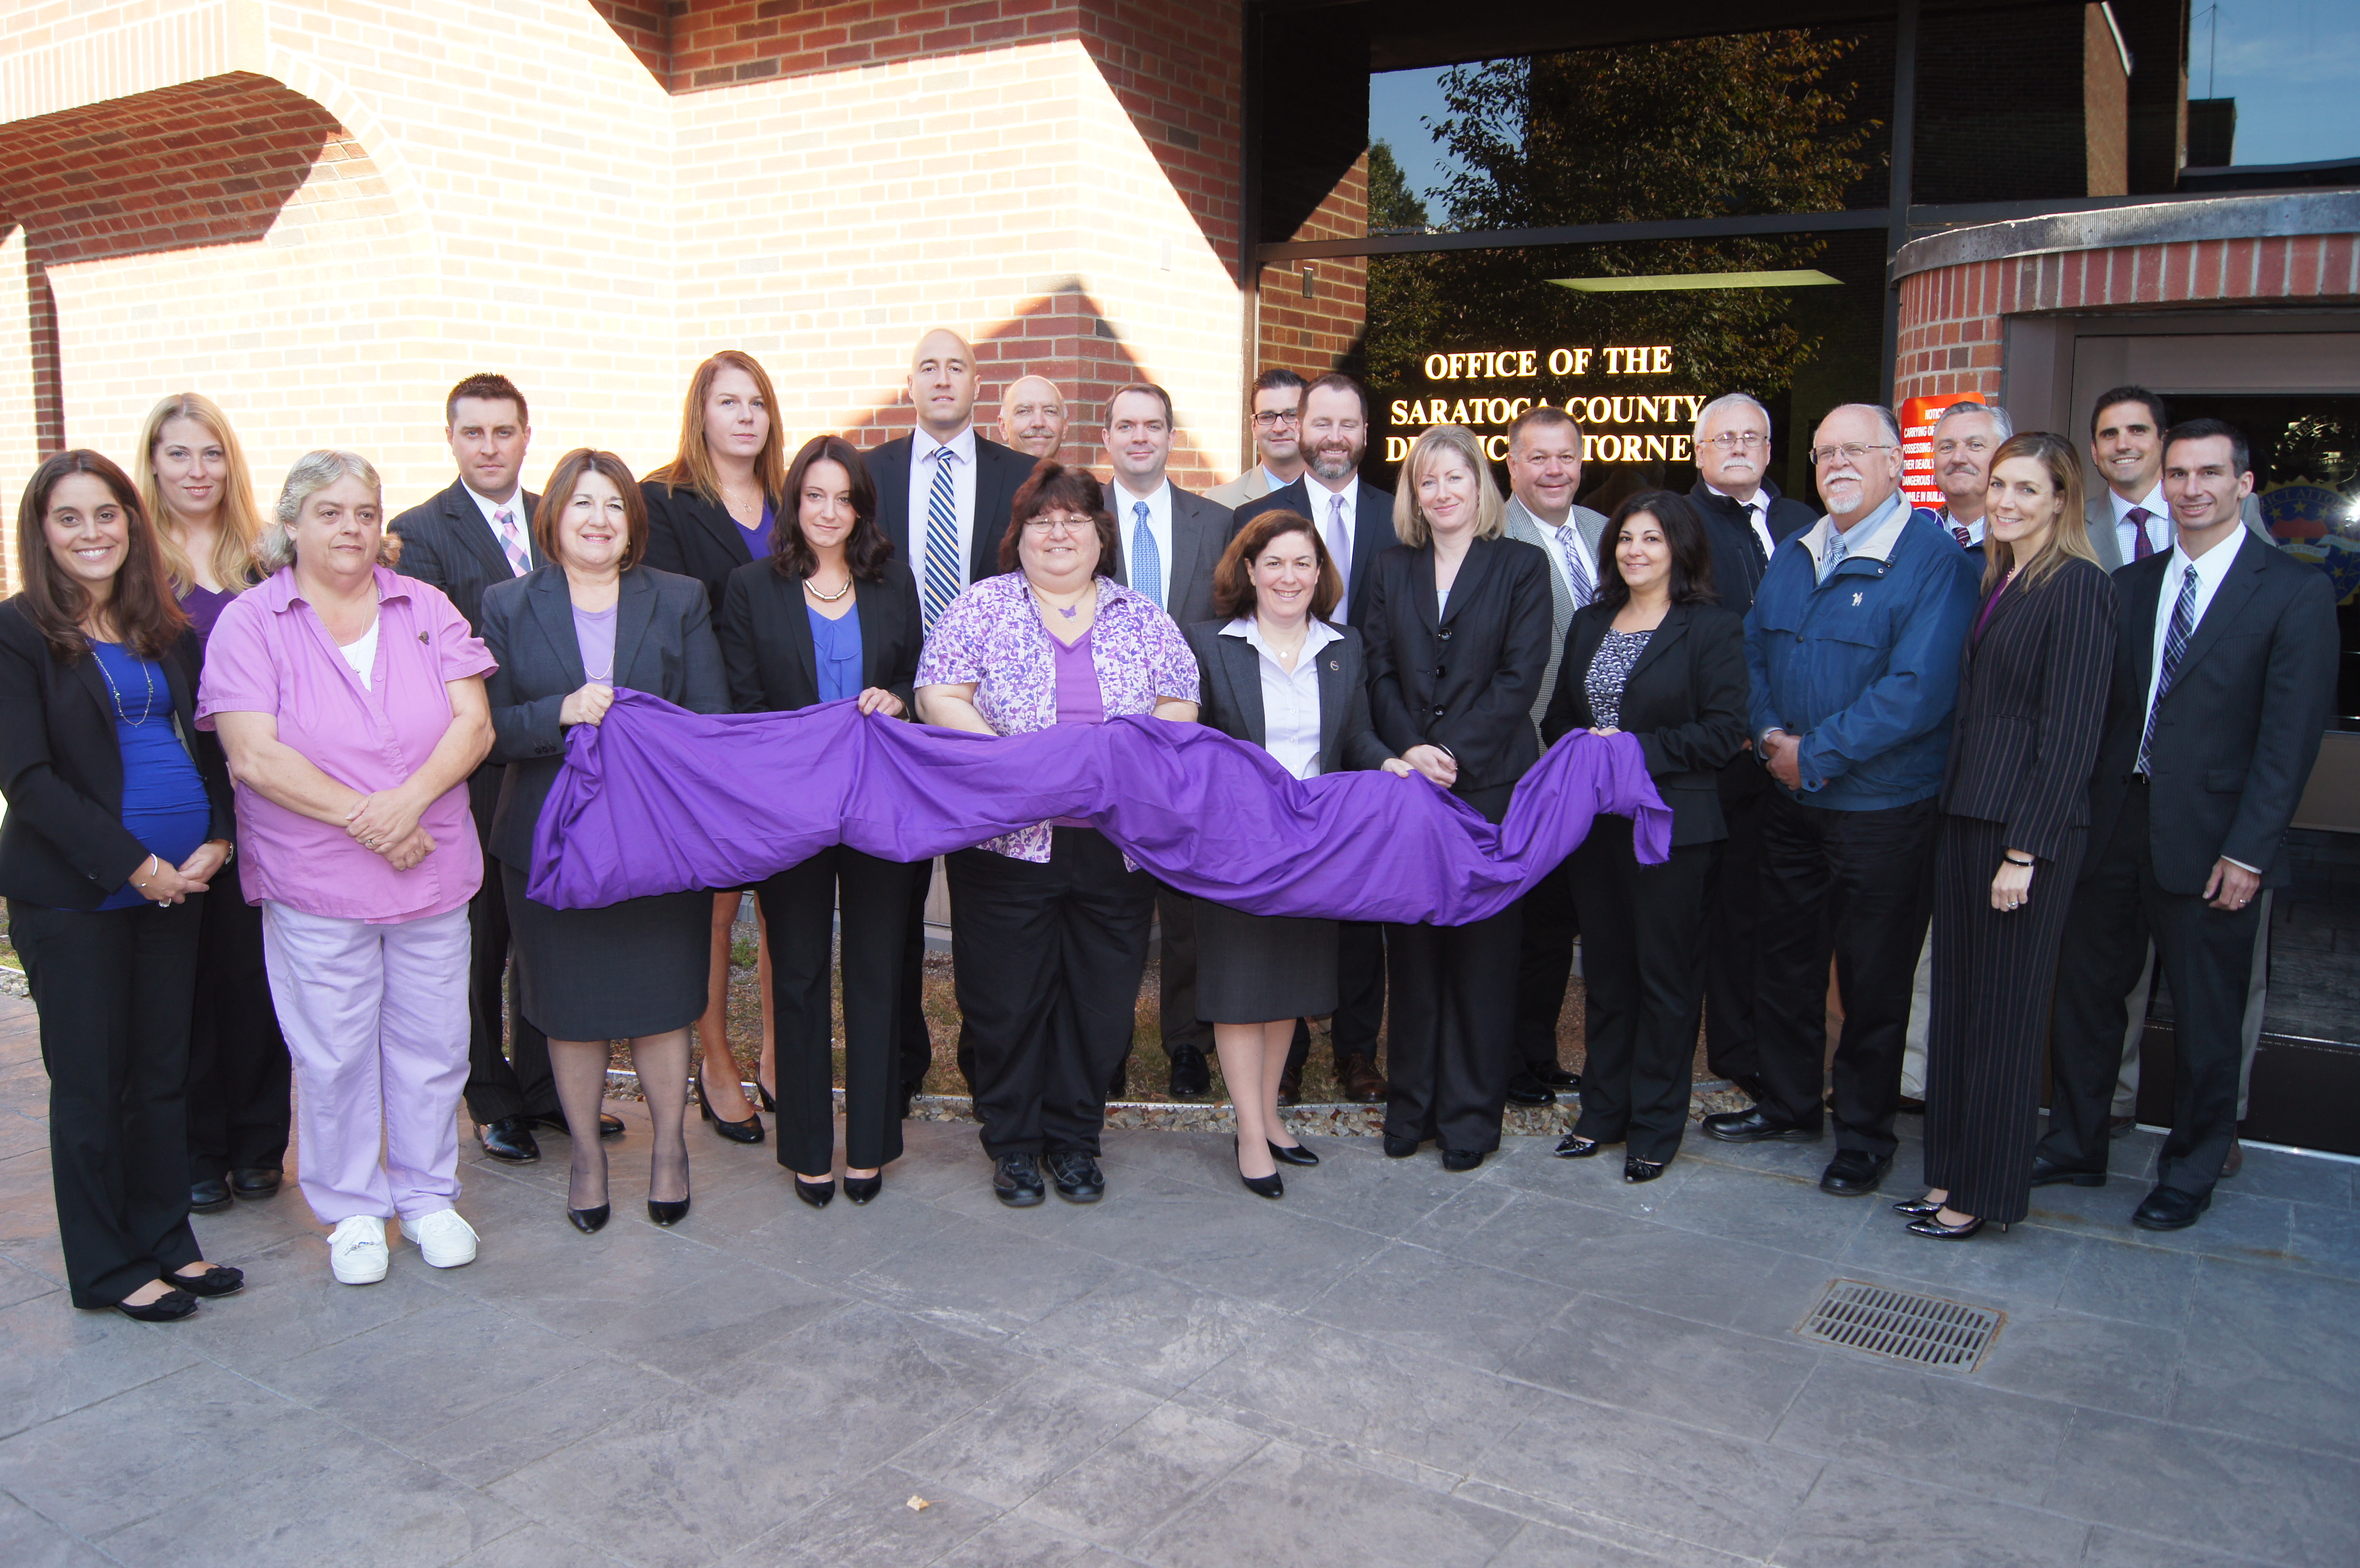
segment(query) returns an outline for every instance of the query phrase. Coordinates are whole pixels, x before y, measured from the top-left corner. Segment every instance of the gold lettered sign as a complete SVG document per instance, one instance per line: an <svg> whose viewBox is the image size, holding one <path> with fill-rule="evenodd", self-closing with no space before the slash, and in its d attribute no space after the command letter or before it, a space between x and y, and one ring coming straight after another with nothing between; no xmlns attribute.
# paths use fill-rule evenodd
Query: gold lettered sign
<svg viewBox="0 0 2360 1568"><path fill-rule="evenodd" d="M1549 396L1490 384L1537 381L1543 372L1555 380L1613 377L1669 377L1676 373L1670 344L1588 347L1511 348L1429 354L1421 365L1428 385L1448 389L1420 397L1391 399L1388 420L1394 430L1418 430L1436 424L1458 424L1476 432L1492 460L1506 459L1508 424L1535 406L1553 406ZM1583 427L1584 462L1692 461L1691 432L1706 399L1702 395L1652 388L1644 391L1602 381L1598 393L1568 392L1557 402ZM1395 433L1386 438L1386 461L1396 463L1405 460L1415 437Z"/></svg>

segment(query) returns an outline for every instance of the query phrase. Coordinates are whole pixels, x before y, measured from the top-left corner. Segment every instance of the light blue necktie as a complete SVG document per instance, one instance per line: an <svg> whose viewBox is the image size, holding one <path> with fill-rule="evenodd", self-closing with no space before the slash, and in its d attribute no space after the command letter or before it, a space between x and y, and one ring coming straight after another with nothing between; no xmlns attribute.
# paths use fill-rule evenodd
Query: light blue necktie
<svg viewBox="0 0 2360 1568"><path fill-rule="evenodd" d="M936 620L961 591L963 574L958 558L954 473L955 453L946 447L937 447L932 454L936 468L928 496L924 539L922 618L922 633L930 633Z"/></svg>
<svg viewBox="0 0 2360 1568"><path fill-rule="evenodd" d="M1596 591L1594 575L1583 548L1578 525L1569 517L1558 529L1560 542L1567 565L1574 607L1578 610L1588 606L1594 599Z"/></svg>
<svg viewBox="0 0 2360 1568"><path fill-rule="evenodd" d="M1150 508L1145 502L1134 502L1134 558L1131 573L1133 588L1154 602L1160 609L1164 607L1164 575L1159 550L1149 524Z"/></svg>
<svg viewBox="0 0 2360 1568"><path fill-rule="evenodd" d="M1817 581L1823 583L1847 557L1846 533L1830 524Z"/></svg>

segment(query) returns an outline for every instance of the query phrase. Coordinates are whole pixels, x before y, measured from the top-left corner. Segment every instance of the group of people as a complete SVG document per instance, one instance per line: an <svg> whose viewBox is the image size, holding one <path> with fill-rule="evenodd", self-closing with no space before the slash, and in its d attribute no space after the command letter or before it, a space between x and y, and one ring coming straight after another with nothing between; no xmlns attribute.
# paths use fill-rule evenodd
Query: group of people
<svg viewBox="0 0 2360 1568"><path fill-rule="evenodd" d="M193 393L158 405L126 470L84 449L43 463L18 511L19 593L0 608L0 888L42 1019L60 1230L75 1303L168 1321L242 1281L201 1258L188 1215L277 1192L296 1094L302 1185L344 1283L383 1279L392 1218L432 1267L471 1261L477 1236L455 1208L460 1100L491 1159L537 1160L536 1131L569 1138L568 1221L585 1233L608 1224L606 1074L612 1041L628 1040L653 1128L648 1217L674 1225L691 1206L686 1100L722 1138L759 1143L768 1110L798 1199L825 1206L837 1190L832 987L842 984L844 1196L874 1201L933 1057L920 997L930 867L830 848L747 888L692 888L571 910L530 897L535 834L574 726L599 724L620 689L715 714L856 702L863 714L1002 736L1136 715L1219 729L1297 779L1379 768L1498 822L1545 746L1579 732L1633 740L1672 819L1669 857L1646 864L1616 817L1502 913L1459 927L1258 917L1163 887L1085 820L1034 822L948 855L959 1053L1001 1203L1096 1202L1105 1102L1123 1091L1151 931L1160 926L1164 1039L1175 1095L1205 1094L1211 1047L1237 1107L1237 1176L1264 1198L1318 1157L1286 1129L1314 1018L1329 1018L1339 1084L1384 1108L1383 1152L1470 1171L1499 1146L1505 1105L1581 1097L1563 1158L1622 1147L1626 1181L1657 1179L1685 1136L1700 1014L1710 1064L1755 1102L1702 1125L1727 1141L1837 1139L1825 1190L1873 1192L1890 1169L1914 1008L1925 1016L1926 1195L1899 1204L1918 1234L1954 1239L2023 1217L2032 1184L2103 1181L2113 1090L2150 951L2179 1007L2176 1124L2139 1225L2191 1224L2234 1152L2242 1026L2264 890L2286 881L2283 836L2326 721L2337 640L2325 581L2241 526L2251 474L2242 437L2212 420L2169 428L2152 393L2109 393L2092 425L2110 513L2063 438L2011 432L1996 407L1954 405L1937 431L1948 507L1910 507L1891 411L1848 404L1820 421L1809 454L1824 517L1772 487L1769 415L1742 393L1703 408L1693 491L1640 490L1604 516L1580 506L1582 432L1562 408L1535 407L1510 430L1504 497L1475 434L1438 425L1415 439L1393 495L1362 480L1370 403L1349 376L1265 372L1251 390L1258 465L1210 496L1172 484L1173 403L1144 381L1106 400L1103 480L1064 460L1065 399L1039 376L1009 387L997 442L974 428L980 367L956 333L933 331L912 355L912 431L867 452L828 435L787 452L764 367L733 350L697 367L672 461L642 478L611 452L579 448L526 492L527 397L501 376L469 376L445 404L455 484L388 524L377 473L350 452L302 457L265 516L226 415ZM764 1045L750 1105L725 1030L733 921L748 890L759 909ZM1555 1041L1578 935L1587 992L1585 1073L1563 1071ZM1827 1094L1825 1002L1831 959L1844 1018ZM2035 1148L2043 1046L2057 1081L2048 1137Z"/></svg>

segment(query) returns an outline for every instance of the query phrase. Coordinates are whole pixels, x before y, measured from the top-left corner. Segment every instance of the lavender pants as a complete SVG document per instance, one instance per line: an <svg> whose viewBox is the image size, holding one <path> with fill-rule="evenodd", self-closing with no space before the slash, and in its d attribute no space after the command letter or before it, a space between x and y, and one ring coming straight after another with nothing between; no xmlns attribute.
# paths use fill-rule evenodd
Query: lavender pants
<svg viewBox="0 0 2360 1568"><path fill-rule="evenodd" d="M317 1219L331 1225L354 1215L416 1219L453 1206L458 1193L456 1108L468 1074L470 931L467 907L388 925L316 915L271 900L264 904L265 951L270 988L292 1061L296 1086L299 1183Z"/></svg>

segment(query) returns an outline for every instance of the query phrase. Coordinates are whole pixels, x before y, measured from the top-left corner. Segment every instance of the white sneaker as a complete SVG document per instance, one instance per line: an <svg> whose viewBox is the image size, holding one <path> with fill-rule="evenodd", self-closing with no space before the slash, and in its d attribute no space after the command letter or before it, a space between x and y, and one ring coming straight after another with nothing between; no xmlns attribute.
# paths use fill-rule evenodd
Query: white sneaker
<svg viewBox="0 0 2360 1568"><path fill-rule="evenodd" d="M424 1261L433 1268L447 1269L469 1264L476 1258L477 1235L453 1209L443 1209L404 1223L405 1231L418 1246Z"/></svg>
<svg viewBox="0 0 2360 1568"><path fill-rule="evenodd" d="M349 1285L366 1285L385 1279L389 1261L383 1218L354 1214L338 1223L329 1239L332 1271L337 1281Z"/></svg>

